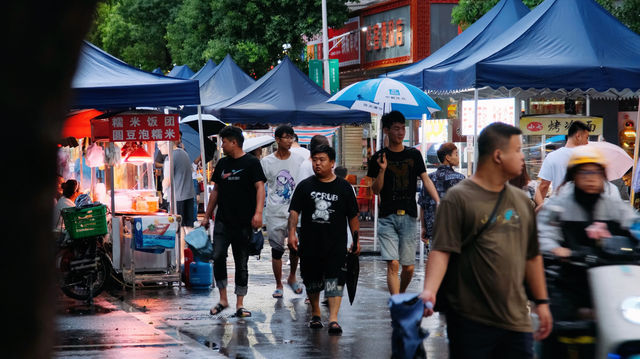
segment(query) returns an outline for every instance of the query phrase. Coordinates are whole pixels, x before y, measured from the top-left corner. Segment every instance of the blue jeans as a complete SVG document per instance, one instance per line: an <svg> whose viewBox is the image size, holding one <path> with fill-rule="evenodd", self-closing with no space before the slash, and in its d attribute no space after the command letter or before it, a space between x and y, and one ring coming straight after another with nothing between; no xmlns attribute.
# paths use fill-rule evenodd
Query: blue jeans
<svg viewBox="0 0 640 359"><path fill-rule="evenodd" d="M403 215L391 214L378 220L378 236L380 244L382 259L386 261L398 260L401 265L405 266L414 265L415 261L419 234L417 230L416 218L408 215Z"/></svg>

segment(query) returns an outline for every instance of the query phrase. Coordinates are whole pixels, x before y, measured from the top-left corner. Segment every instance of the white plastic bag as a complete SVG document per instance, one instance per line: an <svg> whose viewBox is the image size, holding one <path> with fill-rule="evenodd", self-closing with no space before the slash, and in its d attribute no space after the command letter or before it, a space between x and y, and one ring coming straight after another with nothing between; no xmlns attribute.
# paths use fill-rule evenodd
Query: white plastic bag
<svg viewBox="0 0 640 359"><path fill-rule="evenodd" d="M87 166L94 168L95 167L100 167L105 165L104 157L104 152L103 148L96 143L92 143L86 150L85 158Z"/></svg>

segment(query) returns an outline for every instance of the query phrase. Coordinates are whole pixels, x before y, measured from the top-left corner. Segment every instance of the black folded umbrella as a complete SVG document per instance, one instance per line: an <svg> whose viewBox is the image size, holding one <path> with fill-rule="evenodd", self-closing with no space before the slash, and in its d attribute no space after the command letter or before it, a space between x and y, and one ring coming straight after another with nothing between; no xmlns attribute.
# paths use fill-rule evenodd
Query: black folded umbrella
<svg viewBox="0 0 640 359"><path fill-rule="evenodd" d="M345 263L347 271L346 272L346 281L347 291L349 298L350 304L353 304L356 292L359 275L360 266L359 265L359 256L353 253L348 253L346 256L346 261Z"/></svg>

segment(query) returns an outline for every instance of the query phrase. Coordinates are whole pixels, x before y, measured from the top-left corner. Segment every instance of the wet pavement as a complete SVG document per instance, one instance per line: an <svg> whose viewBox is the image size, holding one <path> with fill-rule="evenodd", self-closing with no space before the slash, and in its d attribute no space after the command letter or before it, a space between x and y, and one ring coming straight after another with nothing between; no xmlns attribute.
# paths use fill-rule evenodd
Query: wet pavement
<svg viewBox="0 0 640 359"><path fill-rule="evenodd" d="M134 298L131 290L114 289L100 295L93 309L77 301L60 296L58 302L58 323L56 358L88 357L165 357L296 358L391 358L391 321L388 306L388 295L386 283L386 263L375 254L361 255L361 270L357 293L354 303L350 305L345 291L339 316L339 321L344 331L342 336L329 336L327 332L328 320L328 307L322 306L324 329L310 329L307 324L311 316L310 306L304 303L305 294L297 295L285 285L284 298L274 299L271 295L275 287L271 266L268 244L261 259L252 256L249 261L249 291L243 306L253 313L251 318L234 318L235 296L229 296L230 307L217 316L210 316L209 309L217 303L219 297L217 289L192 289L176 286L155 286L138 289ZM436 315L422 320L422 326L431 334L424 342L428 358L448 358L444 322ZM407 292L420 292L424 267L417 265L415 276ZM232 257L229 252L229 292L233 293L233 279L234 267ZM364 251L373 253L369 245ZM283 278L289 273L286 265ZM284 264L289 259L285 253Z"/></svg>

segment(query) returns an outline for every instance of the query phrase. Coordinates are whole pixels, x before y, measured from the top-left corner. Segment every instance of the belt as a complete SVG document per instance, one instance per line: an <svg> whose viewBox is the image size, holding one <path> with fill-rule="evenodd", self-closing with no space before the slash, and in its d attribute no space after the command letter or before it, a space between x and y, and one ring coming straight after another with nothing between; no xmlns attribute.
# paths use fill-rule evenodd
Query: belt
<svg viewBox="0 0 640 359"><path fill-rule="evenodd" d="M397 210L396 210L395 214L400 216L404 216L406 214L405 210L399 209Z"/></svg>

